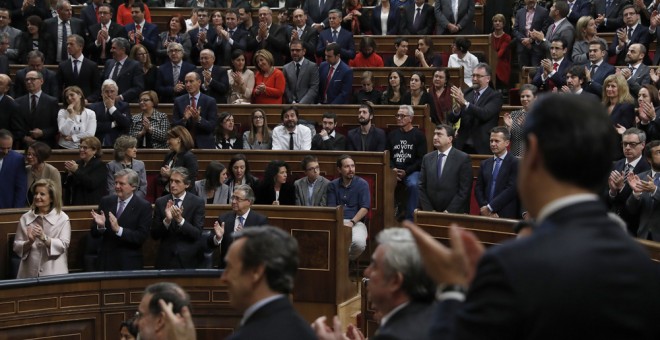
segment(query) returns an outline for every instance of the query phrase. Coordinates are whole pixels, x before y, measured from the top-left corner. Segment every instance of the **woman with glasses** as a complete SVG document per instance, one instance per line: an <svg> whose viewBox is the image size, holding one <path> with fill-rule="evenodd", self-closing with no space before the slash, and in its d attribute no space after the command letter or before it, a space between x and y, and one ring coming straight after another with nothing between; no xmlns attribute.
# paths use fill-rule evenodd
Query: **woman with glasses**
<svg viewBox="0 0 660 340"><path fill-rule="evenodd" d="M106 193L106 185L107 169L106 165L101 159L102 154L101 143L95 136L83 137L80 142L80 159L76 161L71 160L64 163L66 177L64 182L65 194L64 205L98 205L101 199Z"/></svg>
<svg viewBox="0 0 660 340"><path fill-rule="evenodd" d="M185 33L187 32L185 20L180 14L175 14L168 19L168 30L160 33L158 42L157 51L158 56L162 62L168 60L167 48L170 43L175 42L182 45L184 52L184 60L189 60L192 46L189 34Z"/></svg>
<svg viewBox="0 0 660 340"><path fill-rule="evenodd" d="M136 138L138 142L137 144L138 148L168 149L167 140L167 132L170 128L170 124L167 115L157 110L158 102L158 97L155 91L145 91L140 94L139 100L139 104L141 112L132 116L132 121L130 131L130 135Z"/></svg>
<svg viewBox="0 0 660 340"><path fill-rule="evenodd" d="M273 160L266 167L263 181L255 192L256 199L254 204L283 205L295 205L295 189L292 183L287 182L288 174L290 172L290 168L286 162L279 160Z"/></svg>
<svg viewBox="0 0 660 340"><path fill-rule="evenodd" d="M200 197L204 198L207 204L227 204L229 201L229 187L225 183L229 173L222 163L215 161L211 161L208 165L205 172L205 179L197 181L195 183L196 194Z"/></svg>
<svg viewBox="0 0 660 340"><path fill-rule="evenodd" d="M28 191L27 195L28 205L33 203L32 185L37 181L41 179L49 179L53 181L56 187L57 192L61 194L61 176L59 171L53 166L45 162L51 156L51 148L46 143L40 142L35 142L28 147L25 152L27 180L27 185Z"/></svg>
<svg viewBox="0 0 660 340"><path fill-rule="evenodd" d="M146 171L144 162L136 159L137 153L137 139L131 136L123 135L118 137L114 145L114 160L107 164L107 189L108 193L114 193L115 182L114 177L115 173L123 169L129 168L135 171L138 175L139 181L139 185L134 193L140 197L145 198L147 193L147 188Z"/></svg>
<svg viewBox="0 0 660 340"><path fill-rule="evenodd" d="M63 96L67 107L59 110L57 120L59 133L60 135L58 144L62 147L68 149L78 149L82 138L95 135L97 124L95 112L85 107L85 99L82 90L76 86L69 86L63 92Z"/></svg>
<svg viewBox="0 0 660 340"><path fill-rule="evenodd" d="M218 117L218 121L215 133L215 141L216 149L242 149L243 147L242 135L237 132L235 128L234 122L234 118L232 114L228 112L221 112Z"/></svg>
<svg viewBox="0 0 660 340"><path fill-rule="evenodd" d="M228 104L250 104L255 82L255 76L253 71L247 69L244 51L237 49L231 52L231 67L228 71L227 69L230 88L230 93L228 97Z"/></svg>
<svg viewBox="0 0 660 340"><path fill-rule="evenodd" d="M255 109L251 115L251 124L250 129L245 131L243 135L243 149L270 150L272 147L272 133L267 124L266 113L261 109Z"/></svg>
<svg viewBox="0 0 660 340"><path fill-rule="evenodd" d="M157 66L152 64L150 55L148 51L142 44L137 44L132 47L130 54L130 58L138 61L142 65L142 69L144 76L144 89L148 91L151 90L155 90L157 79Z"/></svg>

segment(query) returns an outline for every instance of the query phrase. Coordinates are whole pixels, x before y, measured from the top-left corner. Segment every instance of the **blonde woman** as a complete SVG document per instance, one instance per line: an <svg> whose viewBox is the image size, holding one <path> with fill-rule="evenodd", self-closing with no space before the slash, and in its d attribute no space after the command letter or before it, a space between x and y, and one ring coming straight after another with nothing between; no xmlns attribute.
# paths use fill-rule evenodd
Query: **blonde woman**
<svg viewBox="0 0 660 340"><path fill-rule="evenodd" d="M602 103L604 104L610 117L610 119L617 130L625 128L626 129L635 126L635 110L634 99L630 94L628 84L622 75L613 74L609 76L604 80L603 85Z"/></svg>
<svg viewBox="0 0 660 340"><path fill-rule="evenodd" d="M94 136L97 127L96 114L92 110L85 108L85 99L82 90L76 86L71 86L66 88L63 92L66 108L60 109L57 120L60 137L58 144L62 147L68 149L78 149L80 145L80 140L85 137Z"/></svg>

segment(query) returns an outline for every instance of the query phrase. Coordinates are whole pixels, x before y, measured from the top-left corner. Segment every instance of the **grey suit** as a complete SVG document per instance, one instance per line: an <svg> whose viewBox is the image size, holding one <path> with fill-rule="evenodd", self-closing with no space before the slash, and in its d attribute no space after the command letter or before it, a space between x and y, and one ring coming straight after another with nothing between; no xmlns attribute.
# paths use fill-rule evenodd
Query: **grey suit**
<svg viewBox="0 0 660 340"><path fill-rule="evenodd" d="M212 203L213 204L228 204L229 200L229 187L225 184L221 184L220 189L216 188ZM195 182L195 191L198 196L206 200L207 200L205 190L205 185L206 181L205 179L199 180Z"/></svg>
<svg viewBox="0 0 660 340"><path fill-rule="evenodd" d="M455 33L463 35L468 34L475 34L476 29L474 25L475 5L474 0L463 0L459 1L456 18L454 16L452 6L452 0L436 0L434 6L436 21L436 34L450 34L449 31L445 32L447 25L451 23L460 25L461 29Z"/></svg>
<svg viewBox="0 0 660 340"><path fill-rule="evenodd" d="M422 161L419 183L420 196L419 199L419 207L425 211L447 211L451 213L467 213L469 209L470 192L472 187L472 169L469 155L453 147L452 147L443 165L441 177L437 177L438 169L437 165L439 152L435 150L425 155Z"/></svg>
<svg viewBox="0 0 660 340"><path fill-rule="evenodd" d="M138 174L139 182L138 188L136 189L134 193L141 198L145 198L147 193L147 189L146 170L144 162L139 160L133 159L131 165L131 169L135 171ZM113 193L115 192L114 188L115 184L114 178L114 174L120 170L124 169L123 165L116 161L112 161L106 164L107 170L107 189L108 193Z"/></svg>
<svg viewBox="0 0 660 340"><path fill-rule="evenodd" d="M539 43L535 43L534 46L539 47L543 50L542 55L549 57L549 53L551 42L554 38L559 38L563 39L566 43L567 52L572 50L575 34L575 28L567 19L560 22L561 23L555 27L553 33L553 27L554 23L549 25L545 34L545 41Z"/></svg>
<svg viewBox="0 0 660 340"><path fill-rule="evenodd" d="M627 81L629 88L630 93L637 98L637 95L642 86L651 82L649 71L650 73L650 67L642 63L637 68L632 76Z"/></svg>
<svg viewBox="0 0 660 340"><path fill-rule="evenodd" d="M306 176L295 181L294 183L296 199L296 205L302 206L326 206L327 194L327 188L330 182L329 180L322 176L319 176L313 190L312 196L312 200L311 205L309 203L309 183Z"/></svg>
<svg viewBox="0 0 660 340"><path fill-rule="evenodd" d="M639 215L640 220L638 229L637 230L637 237L644 239L652 238L655 242L660 241L660 202L660 190L656 190L655 193L643 192L639 198L635 198L634 193L629 196L626 204L626 208L632 215ZM652 176L652 170L640 173L638 176L641 180L647 181L649 176Z"/></svg>
<svg viewBox="0 0 660 340"><path fill-rule="evenodd" d="M283 66L283 71L286 80L285 99L287 103L315 104L318 96L319 84L319 77L318 66L305 58L302 59L299 75L296 77L296 63L292 61Z"/></svg>

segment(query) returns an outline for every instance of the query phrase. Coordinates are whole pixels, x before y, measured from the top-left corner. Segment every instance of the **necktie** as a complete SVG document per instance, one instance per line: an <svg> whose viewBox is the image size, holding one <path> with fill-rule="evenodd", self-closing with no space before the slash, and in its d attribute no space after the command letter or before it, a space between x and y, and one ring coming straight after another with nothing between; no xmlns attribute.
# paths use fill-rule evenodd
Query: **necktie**
<svg viewBox="0 0 660 340"><path fill-rule="evenodd" d="M637 67L631 66L629 67L631 72L631 76L634 75L636 68Z"/></svg>
<svg viewBox="0 0 660 340"><path fill-rule="evenodd" d="M630 27L628 28L627 37L629 42L631 42L632 38L633 29Z"/></svg>
<svg viewBox="0 0 660 340"><path fill-rule="evenodd" d="M474 93L473 104L476 104L477 103L480 96L480 92L479 91L475 91Z"/></svg>
<svg viewBox="0 0 660 340"><path fill-rule="evenodd" d="M594 75L596 71L598 66L596 65L598 64L592 64L590 69L590 73L593 78L593 74Z"/></svg>
<svg viewBox="0 0 660 340"><path fill-rule="evenodd" d="M442 152L438 155L437 166L437 173L438 179L440 179L442 174L442 166L443 160L445 156Z"/></svg>
<svg viewBox="0 0 660 340"><path fill-rule="evenodd" d="M612 4L612 0L607 0L606 3L606 11L609 11L611 4Z"/></svg>
<svg viewBox="0 0 660 340"><path fill-rule="evenodd" d="M31 97L31 106L30 111L33 119L36 112L37 101L37 97L34 93Z"/></svg>
<svg viewBox="0 0 660 340"><path fill-rule="evenodd" d="M627 177L630 172L633 168L631 164L629 163L627 163L624 168L624 180L627 180Z"/></svg>
<svg viewBox="0 0 660 340"><path fill-rule="evenodd" d="M553 71L554 71L556 72L558 68L559 64L555 62L554 64L553 62Z"/></svg>
<svg viewBox="0 0 660 340"><path fill-rule="evenodd" d="M115 69L113 70L113 74L111 75L111 79L114 80L116 80L118 76L120 69L122 65L120 62L117 62L115 65Z"/></svg>
<svg viewBox="0 0 660 340"><path fill-rule="evenodd" d="M654 184L656 187L660 187L660 172L656 172L654 176Z"/></svg>
<svg viewBox="0 0 660 340"><path fill-rule="evenodd" d="M116 218L119 218L123 212L125 208L125 201L121 200L120 199L116 214Z"/></svg>
<svg viewBox="0 0 660 340"><path fill-rule="evenodd" d="M74 78L77 78L79 74L78 64L79 60L75 59L73 61L73 68Z"/></svg>
<svg viewBox="0 0 660 340"><path fill-rule="evenodd" d="M324 90L324 101L327 102L327 93L334 71L334 66L330 66L329 73L328 71L328 76L326 80L326 84Z"/></svg>
<svg viewBox="0 0 660 340"><path fill-rule="evenodd" d="M191 96L190 99L191 107L194 109L196 109L196 100L194 96Z"/></svg>
<svg viewBox="0 0 660 340"><path fill-rule="evenodd" d="M142 32L141 31L141 26L140 24L136 24L136 33Z"/></svg>
<svg viewBox="0 0 660 340"><path fill-rule="evenodd" d="M241 231L243 228L244 224L244 220L245 220L243 216L239 216L238 218L239 222L240 223L236 226L235 231Z"/></svg>
<svg viewBox="0 0 660 340"><path fill-rule="evenodd" d="M321 11L321 13L324 6L324 0L319 0L319 8Z"/></svg>
<svg viewBox="0 0 660 340"><path fill-rule="evenodd" d="M421 8L418 7L416 10L415 16L413 22L413 28L417 29L419 27L419 23L421 15Z"/></svg>
<svg viewBox="0 0 660 340"><path fill-rule="evenodd" d="M497 179L501 165L501 163L502 159L498 157L494 160L496 160L493 171L492 176L491 186L489 196L489 203L493 200Z"/></svg>
<svg viewBox="0 0 660 340"><path fill-rule="evenodd" d="M338 34L337 30L333 30L332 38L333 42L336 42L337 40L337 34Z"/></svg>
<svg viewBox="0 0 660 340"><path fill-rule="evenodd" d="M298 78L300 71L301 66L300 63L296 63L296 78Z"/></svg>
<svg viewBox="0 0 660 340"><path fill-rule="evenodd" d="M61 50L60 61L64 61L68 58L67 47L67 42L68 34L65 21L63 21L62 24L61 45Z"/></svg>
<svg viewBox="0 0 660 340"><path fill-rule="evenodd" d="M175 64L173 64L173 84L176 85L179 79L180 74L179 65Z"/></svg>
<svg viewBox="0 0 660 340"><path fill-rule="evenodd" d="M289 141L289 150L294 150L294 134L293 132L289 132L290 136Z"/></svg>
<svg viewBox="0 0 660 340"><path fill-rule="evenodd" d="M553 23L551 26L551 32L553 36L554 33L556 28L556 24Z"/></svg>
<svg viewBox="0 0 660 340"><path fill-rule="evenodd" d="M175 206L179 207L181 206L181 202L182 200L178 198L175 198L174 200Z"/></svg>

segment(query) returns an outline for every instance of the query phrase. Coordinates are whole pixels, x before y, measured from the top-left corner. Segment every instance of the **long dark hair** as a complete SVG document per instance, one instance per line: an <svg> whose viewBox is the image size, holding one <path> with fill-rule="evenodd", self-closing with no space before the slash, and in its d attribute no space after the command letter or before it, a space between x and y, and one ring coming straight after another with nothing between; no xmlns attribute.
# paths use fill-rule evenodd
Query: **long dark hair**
<svg viewBox="0 0 660 340"><path fill-rule="evenodd" d="M208 165L205 172L205 187L204 185L205 190L215 189L222 184L219 179L221 173L225 170L225 166L221 163L217 161L211 161Z"/></svg>

